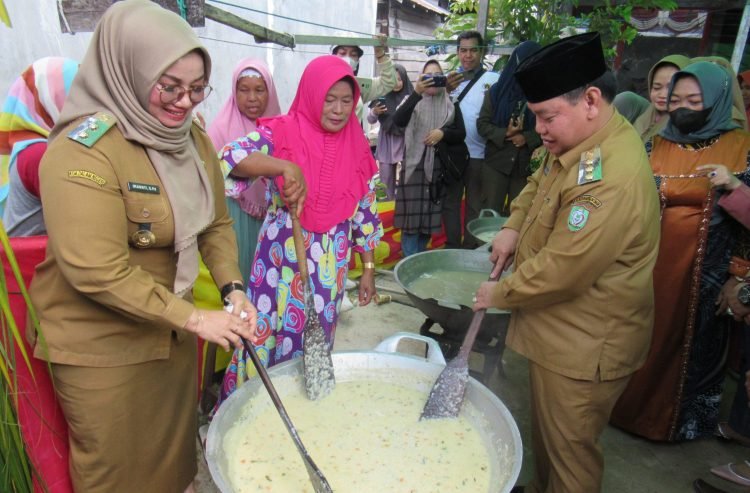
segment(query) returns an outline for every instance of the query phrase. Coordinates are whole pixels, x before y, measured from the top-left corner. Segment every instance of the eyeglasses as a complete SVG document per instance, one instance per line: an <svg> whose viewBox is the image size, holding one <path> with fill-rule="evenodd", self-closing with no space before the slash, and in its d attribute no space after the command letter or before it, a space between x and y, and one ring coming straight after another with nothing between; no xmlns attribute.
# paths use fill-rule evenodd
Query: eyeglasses
<svg viewBox="0 0 750 493"><path fill-rule="evenodd" d="M157 82L161 101L162 103L167 104L182 100L186 93L189 95L190 101L194 104L198 104L207 98L212 93L212 89L211 85L193 86L186 88L180 85L165 85Z"/></svg>

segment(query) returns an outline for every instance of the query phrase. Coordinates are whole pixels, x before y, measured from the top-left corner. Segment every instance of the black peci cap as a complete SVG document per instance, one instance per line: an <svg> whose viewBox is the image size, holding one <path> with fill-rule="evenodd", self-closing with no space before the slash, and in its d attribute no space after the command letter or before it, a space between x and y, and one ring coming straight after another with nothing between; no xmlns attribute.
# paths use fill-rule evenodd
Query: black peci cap
<svg viewBox="0 0 750 493"><path fill-rule="evenodd" d="M515 74L517 80L523 90L528 101L532 103L542 102L562 95L572 90L582 87L595 80L607 71L607 67L604 57L600 36L597 32L592 32L565 38L544 47L524 60L519 66Z"/></svg>

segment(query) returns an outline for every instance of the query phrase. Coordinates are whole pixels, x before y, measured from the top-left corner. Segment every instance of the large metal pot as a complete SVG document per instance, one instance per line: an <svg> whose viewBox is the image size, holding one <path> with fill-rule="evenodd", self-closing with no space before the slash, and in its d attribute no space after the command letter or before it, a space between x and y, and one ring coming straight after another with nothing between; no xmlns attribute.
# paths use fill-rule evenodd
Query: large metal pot
<svg viewBox="0 0 750 493"><path fill-rule="evenodd" d="M472 237L481 245L487 243L491 243L491 239L498 233L509 217L500 216L494 209L482 209L476 219L474 219L467 224L467 230Z"/></svg>
<svg viewBox="0 0 750 493"><path fill-rule="evenodd" d="M470 307L432 298L422 298L411 289L411 285L423 274L447 269L459 271L478 272L490 274L492 265L489 260L489 254L484 251L456 249L441 249L421 252L402 259L394 269L394 278L407 294L414 305L430 319L438 323L444 330L448 339L461 342L472 320L474 313ZM491 309L486 312L477 338L481 342L497 337L504 343L510 316L510 311Z"/></svg>
<svg viewBox="0 0 750 493"><path fill-rule="evenodd" d="M340 382L365 379L392 381L424 392L425 401L434 382L444 367L445 361L435 341L412 333L400 332L386 339L372 351L354 351L332 353L336 379ZM464 407L468 410L467 417L480 431L494 466L490 473L490 490L486 493L508 493L514 485L520 472L522 460L522 444L519 432L513 417L499 398L475 379L469 379ZM209 427L206 446L206 458L211 476L222 493L233 493L227 475L227 460L223 448L223 438L242 415L244 406L258 394L266 392L259 378L254 378L245 383L221 405ZM281 377L295 377L282 379L293 384L276 388L282 399L291 392L303 393L301 357L270 368L268 373L275 382ZM417 339L428 344L427 360L414 356L396 353L396 347L403 338Z"/></svg>

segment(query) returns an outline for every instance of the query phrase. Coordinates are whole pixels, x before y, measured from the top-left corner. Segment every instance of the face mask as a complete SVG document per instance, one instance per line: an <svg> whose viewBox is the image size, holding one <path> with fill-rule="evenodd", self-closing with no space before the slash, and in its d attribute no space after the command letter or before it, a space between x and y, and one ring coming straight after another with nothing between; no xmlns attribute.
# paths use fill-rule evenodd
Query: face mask
<svg viewBox="0 0 750 493"><path fill-rule="evenodd" d="M358 69L359 61L354 59L350 57L347 57L349 64L355 74L357 74L356 73Z"/></svg>
<svg viewBox="0 0 750 493"><path fill-rule="evenodd" d="M672 124L683 134L687 134L695 132L704 127L706 123L711 110L711 108L706 108L702 110L692 110L685 108L679 108L669 113L669 118Z"/></svg>

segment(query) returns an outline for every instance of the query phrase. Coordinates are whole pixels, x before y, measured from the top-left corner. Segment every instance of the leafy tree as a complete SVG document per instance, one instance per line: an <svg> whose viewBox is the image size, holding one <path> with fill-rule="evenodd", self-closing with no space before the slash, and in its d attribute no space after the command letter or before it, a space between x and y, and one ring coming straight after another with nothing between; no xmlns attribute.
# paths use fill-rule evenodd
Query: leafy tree
<svg viewBox="0 0 750 493"><path fill-rule="evenodd" d="M561 33L578 29L600 32L606 56L610 59L614 59L618 42L629 44L636 38L637 31L629 22L633 9L639 8L648 9L673 10L678 6L674 0L603 0L589 12L583 13L576 17L572 15L573 9L579 6L579 0L490 0L487 25L487 39L494 39L499 36L505 43L513 45L525 40L534 40L543 45L559 39ZM436 36L447 39L466 29L476 29L479 0L454 0L450 7L451 12L443 26L436 30Z"/></svg>

